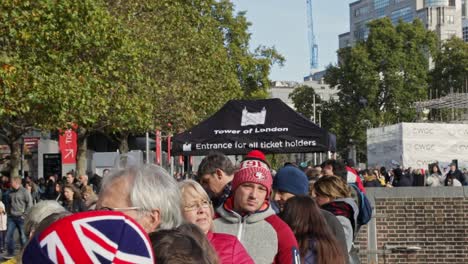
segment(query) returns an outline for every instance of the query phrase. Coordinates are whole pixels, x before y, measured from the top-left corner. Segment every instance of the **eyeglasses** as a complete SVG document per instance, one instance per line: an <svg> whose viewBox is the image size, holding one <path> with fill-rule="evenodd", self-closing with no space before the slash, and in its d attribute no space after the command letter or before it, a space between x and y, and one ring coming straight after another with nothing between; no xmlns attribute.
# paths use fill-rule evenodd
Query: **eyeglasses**
<svg viewBox="0 0 468 264"><path fill-rule="evenodd" d="M184 211L191 211L198 210L200 208L210 208L212 202L207 200L202 200L202 201L186 205L185 207L184 205Z"/></svg>
<svg viewBox="0 0 468 264"><path fill-rule="evenodd" d="M117 207L111 208L113 207L102 207L98 209L95 210L100 211L124 211L135 210L139 210L143 208L139 207L123 207L121 208Z"/></svg>

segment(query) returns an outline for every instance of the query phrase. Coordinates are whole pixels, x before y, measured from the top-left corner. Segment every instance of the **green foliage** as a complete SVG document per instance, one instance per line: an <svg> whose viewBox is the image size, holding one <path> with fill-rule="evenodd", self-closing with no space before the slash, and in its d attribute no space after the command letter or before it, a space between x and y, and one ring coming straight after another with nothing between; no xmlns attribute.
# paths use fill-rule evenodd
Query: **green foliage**
<svg viewBox="0 0 468 264"><path fill-rule="evenodd" d="M103 0L61 1L52 0L32 1L5 0L0 2L0 85L2 89L2 102L0 108L0 136L9 142L13 142L33 128L52 130L71 126L74 122L78 127L79 142L85 144L87 135L98 131L119 136L144 132L159 127L176 132L186 129L214 112L229 99L247 97L266 97L269 81L267 77L273 63L284 60L273 48L260 47L253 53L249 51L248 23L242 14L234 15L232 5L229 1L202 0L118 1ZM80 152L86 151L86 147L80 144Z"/></svg>
<svg viewBox="0 0 468 264"><path fill-rule="evenodd" d="M306 118L313 119L314 113L314 98L315 96L316 111L318 111L321 100L320 96L317 95L312 87L303 85L295 88L293 92L288 96L293 102L296 109L299 113L303 114ZM317 112L316 115L317 117Z"/></svg>
<svg viewBox="0 0 468 264"><path fill-rule="evenodd" d="M132 31L132 38L144 45L145 55L143 62L146 74L153 77L152 84L148 97L154 105L154 126L176 132L190 127L219 109L226 101L235 98L266 98L269 84L268 75L272 64L284 60L273 48L259 47L253 54L249 50L250 35L247 30L249 25L243 13L235 15L231 1L188 1L176 0L147 1L139 0L137 1L108 1L109 8L115 16L122 17L127 25Z"/></svg>
<svg viewBox="0 0 468 264"><path fill-rule="evenodd" d="M351 48L342 49L338 53L341 62L336 66L330 66L325 77L326 82L331 86L339 89L339 101L324 104L324 118L323 126L337 134L338 144L343 153L351 140L364 155L366 147L366 128L414 120L416 114L410 103L426 98L428 86L427 82L429 65L428 57L432 54L436 46L436 38L435 34L426 30L420 21L416 20L412 23L400 23L394 27L388 18L371 21L368 25L370 32L367 40Z"/></svg>
<svg viewBox="0 0 468 264"><path fill-rule="evenodd" d="M454 92L461 91L466 91L468 84L468 44L461 39L456 37L453 37L443 43L441 49L437 52L434 60L435 66L432 70L430 75L431 79L431 86L432 92L435 96L437 90L437 94L442 96L448 94L452 88Z"/></svg>
<svg viewBox="0 0 468 264"><path fill-rule="evenodd" d="M150 116L136 113L149 105L142 100L135 100L135 95L145 87L146 81L140 72L141 66L137 45L131 43L126 35L127 31L118 20L109 13L101 1L88 0L80 1L20 1L6 0L1 3L2 15L0 19L1 31L1 63L6 70L2 76L5 94L0 112L3 127L7 134L16 134L20 136L33 127L52 130L68 126L72 123L78 124L80 137L86 137L88 132L103 129L116 130L124 126L128 129L135 129L142 123L149 124Z"/></svg>

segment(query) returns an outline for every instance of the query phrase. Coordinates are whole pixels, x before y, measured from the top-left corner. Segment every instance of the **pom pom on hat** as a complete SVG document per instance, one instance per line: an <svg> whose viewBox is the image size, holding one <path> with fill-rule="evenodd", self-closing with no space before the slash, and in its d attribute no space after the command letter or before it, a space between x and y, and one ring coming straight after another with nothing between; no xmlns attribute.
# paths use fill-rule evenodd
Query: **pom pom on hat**
<svg viewBox="0 0 468 264"><path fill-rule="evenodd" d="M245 156L244 161L249 160L257 160L261 161L267 165L269 168L270 166L267 161L265 155L262 151L258 150L252 150Z"/></svg>

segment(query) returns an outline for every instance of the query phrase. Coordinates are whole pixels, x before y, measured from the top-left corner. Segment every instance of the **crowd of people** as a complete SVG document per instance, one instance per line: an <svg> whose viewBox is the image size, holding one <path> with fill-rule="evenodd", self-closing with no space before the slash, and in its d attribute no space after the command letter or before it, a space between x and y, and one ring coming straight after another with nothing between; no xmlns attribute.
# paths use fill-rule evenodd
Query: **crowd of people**
<svg viewBox="0 0 468 264"><path fill-rule="evenodd" d="M304 166L288 163L276 171L272 169L261 151L253 150L236 166L227 156L217 152L211 153L202 160L193 179L177 179L168 174L163 168L155 165L141 165L105 171L103 176L74 175L72 171L60 180L56 175L36 182L28 177L24 179L1 177L2 201L0 205L0 249L5 251L9 263L237 263L360 263L354 241L361 226L370 221L372 210L365 195L365 187L389 186L407 186L419 183L414 174L397 168L387 172L384 168L359 171L348 161L328 160L319 166ZM430 176L422 179L430 186L449 185L455 180L465 183L464 178L455 170L442 174L436 165ZM14 231L19 230L19 242L22 250L15 255Z"/></svg>
<svg viewBox="0 0 468 264"><path fill-rule="evenodd" d="M433 163L428 166L428 169L422 169L402 168L398 166L389 170L382 166L372 167L364 169L355 168L353 160L346 160L341 163L334 160L329 160L322 164L315 166L308 166L306 163L302 168L312 182L328 172L323 170L324 165L335 167L335 170L342 171L354 169L354 174L359 176L359 181L366 187L407 187L428 186L432 187L445 186L464 186L468 185L468 171L466 168L462 170L459 169L457 163L451 163L445 168L441 168L438 163ZM344 168L348 165L348 169Z"/></svg>

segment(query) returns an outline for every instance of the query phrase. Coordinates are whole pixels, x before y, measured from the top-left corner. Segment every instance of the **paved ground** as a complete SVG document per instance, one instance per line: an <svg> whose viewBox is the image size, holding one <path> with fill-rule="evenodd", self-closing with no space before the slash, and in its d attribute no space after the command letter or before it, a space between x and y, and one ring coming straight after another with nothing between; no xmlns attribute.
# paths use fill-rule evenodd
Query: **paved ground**
<svg viewBox="0 0 468 264"><path fill-rule="evenodd" d="M19 253L20 251L20 247L19 236L18 232L15 232L15 235L14 235L16 243L15 250L15 255ZM6 245L5 243L5 248L3 252L1 253L0 254L0 264L8 260L3 258L3 257L7 255Z"/></svg>

